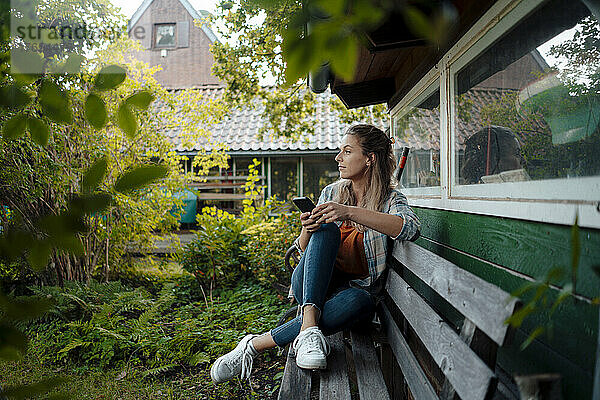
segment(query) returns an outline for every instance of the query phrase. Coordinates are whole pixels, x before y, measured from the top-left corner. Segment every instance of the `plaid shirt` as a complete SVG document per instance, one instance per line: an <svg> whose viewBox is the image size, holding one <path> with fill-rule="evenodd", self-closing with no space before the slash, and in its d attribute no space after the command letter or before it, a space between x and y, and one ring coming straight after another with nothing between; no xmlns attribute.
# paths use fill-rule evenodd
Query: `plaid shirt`
<svg viewBox="0 0 600 400"><path fill-rule="evenodd" d="M383 282L379 279L386 270L386 265L388 245L388 236L372 229L366 228L363 239L363 243L369 271L369 276L363 279L355 279L351 283L368 291L375 294L382 288ZM395 237L390 238L394 240L409 240L416 237L420 229L420 222L417 216L408 205L406 197L397 189L393 189L389 197L384 204L382 212L393 215L399 215L404 221L401 232ZM338 182L336 182L325 187L322 191L317 204L321 204L333 200L337 191ZM339 227L343 221L334 221Z"/></svg>

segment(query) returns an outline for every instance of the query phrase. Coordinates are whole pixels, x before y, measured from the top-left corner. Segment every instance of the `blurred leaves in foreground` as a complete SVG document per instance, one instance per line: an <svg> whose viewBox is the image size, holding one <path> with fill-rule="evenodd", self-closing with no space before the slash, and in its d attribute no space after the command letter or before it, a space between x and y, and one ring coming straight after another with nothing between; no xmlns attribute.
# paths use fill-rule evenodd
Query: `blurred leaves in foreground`
<svg viewBox="0 0 600 400"><path fill-rule="evenodd" d="M107 157L101 157L88 168L80 182L80 193L71 196L59 213L42 215L26 229L17 221L23 218L17 209L12 211L12 224L2 227L0 238L0 259L10 263L25 256L32 270L41 271L47 268L52 251L60 250L76 255L82 255L84 250L80 236L88 230L85 218L106 211L111 205L117 192L124 193L142 189L149 184L167 175L169 168L159 165L142 165L123 173L112 189L101 191L100 186L107 174ZM7 84L9 77L5 76L2 82L2 92L7 95L2 104L9 113L15 109L17 113L5 120L2 130L3 140L15 140L24 135L28 129L35 144L46 146L49 138L49 123L68 125L73 123L72 100L69 93L48 76L40 80L37 89L37 99L41 117L33 114L26 107L33 99L27 93L28 89L17 81ZM28 339L18 326L20 322L39 318L51 308L52 302L46 298L8 296L0 292L0 359L7 361L19 360L27 351ZM48 378L29 385L0 388L0 396L12 399L23 399L46 394L64 382L64 378ZM92 91L87 96L85 102L85 118L96 129L100 129L107 123L107 111L103 100ZM115 64L102 69L95 79L94 90L102 91L114 89L125 80L125 69ZM148 91L138 91L120 105L129 109L130 105L139 109L147 109L154 97ZM135 116L129 111L126 116L118 116L119 126L124 125L127 135L134 138L137 130ZM53 399L68 398L62 392L48 397Z"/></svg>

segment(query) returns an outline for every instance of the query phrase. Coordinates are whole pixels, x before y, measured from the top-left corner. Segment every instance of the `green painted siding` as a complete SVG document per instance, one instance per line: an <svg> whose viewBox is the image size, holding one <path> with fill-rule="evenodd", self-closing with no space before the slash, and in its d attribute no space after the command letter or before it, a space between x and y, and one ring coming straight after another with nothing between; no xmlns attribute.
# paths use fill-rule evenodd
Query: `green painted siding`
<svg viewBox="0 0 600 400"><path fill-rule="evenodd" d="M453 262L457 265L510 292L526 283L526 279L518 274L534 277L544 276L552 267L559 265L570 266L570 227L447 211L414 207L422 222L422 236L417 243ZM537 372L557 372L562 375L565 398L585 399L591 396L598 321L598 308L582 301L562 303L553 316L554 325L551 337L545 337L536 341L524 351L519 351L519 346L536 325L544 322L544 316L528 319L516 333L512 344L500 349L498 361L502 367L513 374L527 374ZM581 229L580 234L582 249L577 292L586 297L600 296L600 281L591 270L590 266L600 264L600 230Z"/></svg>

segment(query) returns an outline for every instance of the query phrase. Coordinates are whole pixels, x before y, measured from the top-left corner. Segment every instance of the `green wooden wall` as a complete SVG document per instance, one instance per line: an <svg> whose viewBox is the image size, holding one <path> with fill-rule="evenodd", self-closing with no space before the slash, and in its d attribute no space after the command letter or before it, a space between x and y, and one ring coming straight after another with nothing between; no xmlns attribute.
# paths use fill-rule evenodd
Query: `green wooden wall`
<svg viewBox="0 0 600 400"><path fill-rule="evenodd" d="M511 292L528 282L527 277L542 277L553 267L561 265L570 267L571 248L570 243L571 227L432 209L414 207L422 222L422 235L417 243L505 290ZM499 352L498 361L503 368L512 374L523 374L557 372L563 376L563 390L566 399L584 399L591 398L592 385L598 325L598 307L583 301L569 301L561 305L553 315L553 329L550 337L546 336L534 341L526 350L520 351L519 346L533 329L544 320L540 315L527 320L517 332L512 344L504 347ZM600 296L600 279L591 271L591 266L600 264L600 230L580 229L581 246L582 250L577 285L577 293L586 298Z"/></svg>

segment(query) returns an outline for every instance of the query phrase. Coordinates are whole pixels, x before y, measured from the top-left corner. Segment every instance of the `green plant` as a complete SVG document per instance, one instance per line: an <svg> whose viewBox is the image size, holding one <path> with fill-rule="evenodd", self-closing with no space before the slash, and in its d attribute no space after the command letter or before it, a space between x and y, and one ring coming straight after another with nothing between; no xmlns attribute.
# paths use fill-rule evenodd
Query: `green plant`
<svg viewBox="0 0 600 400"><path fill-rule="evenodd" d="M35 344L32 348L33 353L43 364L61 366L81 371L114 368L145 378L177 372L185 368L204 367L222 353L230 350L246 332L260 332L272 327L285 304L270 290L250 281L242 281L230 289L214 289L214 300L207 308L196 292L191 294L187 280L180 278L176 281L164 281L161 290L154 296L142 288L131 289L119 282L100 283L92 280L88 285L70 281L63 288L55 286L32 288L38 298L46 299L49 310L39 321L21 323L21 327L32 337Z"/></svg>
<svg viewBox="0 0 600 400"><path fill-rule="evenodd" d="M209 295L205 295L205 300L212 299L212 290L217 287L227 287L249 273L255 276L260 282L269 284L277 282L287 284L289 278L283 264L283 257L289 245L299 232L298 225L295 219L296 214L288 215L281 213L277 216L269 216L281 207L284 203L273 198L268 199L261 205L257 205L259 196L263 187L257 186L259 161L255 159L250 166L247 180L244 189L246 197L243 201L243 211L239 217L214 207L205 207L197 217L200 228L194 241L188 245L180 255L180 261L184 269L195 276L203 292L208 289Z"/></svg>
<svg viewBox="0 0 600 400"><path fill-rule="evenodd" d="M284 265L284 256L286 252L300 232L300 226L298 222L298 212L290 214L281 214L261 223L251 226L242 232L247 237L247 241L242 250L247 258L250 272L257 278L259 282L271 285L288 285L291 277Z"/></svg>
<svg viewBox="0 0 600 400"><path fill-rule="evenodd" d="M184 269L195 276L203 292L208 288L210 299L214 288L228 286L240 279L244 273L245 258L241 250L246 238L241 234L245 222L228 213L214 207L205 207L197 217L200 228L197 232L195 240L186 246L180 257L180 261Z"/></svg>

